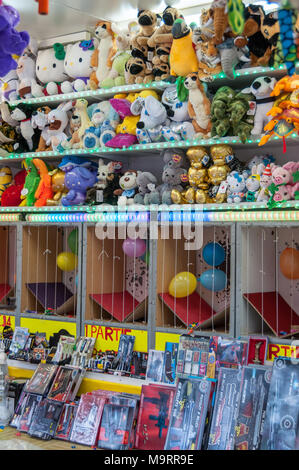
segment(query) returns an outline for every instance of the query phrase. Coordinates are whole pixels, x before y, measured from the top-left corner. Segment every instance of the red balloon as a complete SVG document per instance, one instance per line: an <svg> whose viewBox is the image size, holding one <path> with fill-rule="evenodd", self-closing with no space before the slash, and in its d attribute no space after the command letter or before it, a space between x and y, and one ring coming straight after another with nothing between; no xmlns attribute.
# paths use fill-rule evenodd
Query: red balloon
<svg viewBox="0 0 299 470"><path fill-rule="evenodd" d="M299 251L293 248L288 247L284 249L280 256L280 269L282 274L287 278L292 280L299 279Z"/></svg>

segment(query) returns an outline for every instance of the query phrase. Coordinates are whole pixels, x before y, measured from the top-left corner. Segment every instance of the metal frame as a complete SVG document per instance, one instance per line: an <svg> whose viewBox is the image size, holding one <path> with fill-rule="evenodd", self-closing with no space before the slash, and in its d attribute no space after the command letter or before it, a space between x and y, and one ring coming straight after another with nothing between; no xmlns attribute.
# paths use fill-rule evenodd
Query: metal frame
<svg viewBox="0 0 299 470"><path fill-rule="evenodd" d="M299 227L299 222L275 222L277 223L269 222L245 222L243 223L236 223L236 262L237 260L235 271L236 275L235 296L236 301L235 308L236 315L235 316L236 321L235 326L235 337L245 337L241 330L241 315L243 315L243 306L244 300L242 294L242 265L241 261L242 257L242 229L245 227L258 227L274 227L272 228L285 227L289 228L292 227ZM277 337L271 334L268 334L269 342L279 344L291 344L293 337L290 337L285 339Z"/></svg>

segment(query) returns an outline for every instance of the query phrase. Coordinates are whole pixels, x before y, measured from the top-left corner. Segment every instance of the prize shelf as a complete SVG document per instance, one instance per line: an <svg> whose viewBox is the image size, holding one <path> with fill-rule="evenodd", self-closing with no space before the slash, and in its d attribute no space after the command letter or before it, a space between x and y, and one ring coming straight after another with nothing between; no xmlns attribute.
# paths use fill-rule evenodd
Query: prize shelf
<svg viewBox="0 0 299 470"><path fill-rule="evenodd" d="M147 84L141 84L125 85L109 88L104 88L96 90L89 90L78 92L33 98L12 101L8 104L15 106L21 103L33 105L50 104L56 104L65 101L73 101L79 98L84 98L91 102L94 101L105 100L111 98L116 94L122 93L139 92L143 90L150 89L163 91L163 90L172 83L165 81L158 81ZM213 76L213 81L206 85L212 89L216 89L225 84L234 88L237 86L239 88L245 86L258 76L267 75L273 76L279 79L287 73L286 65L281 65L277 68L271 67L251 67L235 70L235 79L230 79L223 73ZM297 68L299 67L299 63L297 63Z"/></svg>
<svg viewBox="0 0 299 470"><path fill-rule="evenodd" d="M62 153L56 151L34 152L30 152L19 154L14 153L6 156L0 156L0 162L20 161L26 158L48 158L54 160L59 160L66 155L83 155L89 158L98 157L123 160L136 152L141 153L144 155L151 154L159 155L162 150L172 148L187 148L200 145L208 147L217 144L228 144L237 149L243 148L246 146L256 147L260 140L261 136L253 136L244 145L238 137L230 137L198 139L175 142L159 142L147 144L138 144L125 148L118 148L102 147L91 150L85 149L72 149L66 150ZM298 145L299 137L297 133L293 132L290 136L286 138L287 145ZM280 145L282 148L282 139L274 135L261 149L267 147L267 145Z"/></svg>

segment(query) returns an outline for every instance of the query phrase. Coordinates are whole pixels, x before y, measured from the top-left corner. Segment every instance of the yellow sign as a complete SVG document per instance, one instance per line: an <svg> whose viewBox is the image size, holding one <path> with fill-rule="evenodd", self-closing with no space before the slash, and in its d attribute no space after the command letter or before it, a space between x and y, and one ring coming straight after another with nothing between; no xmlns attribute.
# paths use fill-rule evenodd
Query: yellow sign
<svg viewBox="0 0 299 470"><path fill-rule="evenodd" d="M286 344L269 344L268 349L267 361L273 361L277 357L286 357L299 358L299 347L293 346Z"/></svg>
<svg viewBox="0 0 299 470"><path fill-rule="evenodd" d="M147 331L130 329L131 328L122 328L108 327L97 325L93 325L85 324L85 330L84 335L88 337L96 338L95 347L94 353L101 351L111 350L116 351L118 350L119 340L121 334L131 335L135 336L135 341L134 350L141 352L147 352Z"/></svg>
<svg viewBox="0 0 299 470"><path fill-rule="evenodd" d="M28 328L31 333L40 332L45 332L47 340L55 333L59 332L62 329L66 330L70 335L76 336L76 323L51 320L27 318L21 318L20 325L21 327Z"/></svg>
<svg viewBox="0 0 299 470"><path fill-rule="evenodd" d="M155 341L155 349L158 350L165 351L165 346L166 342L179 343L180 334L165 333L161 332L157 332L156 334Z"/></svg>
<svg viewBox="0 0 299 470"><path fill-rule="evenodd" d="M1 314L0 317L0 333L2 333L5 326L10 326L13 330L15 326L15 317L10 315Z"/></svg>

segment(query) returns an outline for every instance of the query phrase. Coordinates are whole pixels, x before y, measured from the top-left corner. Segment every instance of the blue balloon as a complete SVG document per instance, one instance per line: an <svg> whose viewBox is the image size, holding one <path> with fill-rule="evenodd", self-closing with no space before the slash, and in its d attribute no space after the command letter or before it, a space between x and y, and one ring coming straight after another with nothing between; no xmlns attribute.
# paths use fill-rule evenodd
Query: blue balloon
<svg viewBox="0 0 299 470"><path fill-rule="evenodd" d="M209 265L214 266L218 266L224 262L225 258L225 251L223 247L218 243L215 243L211 242L206 245L203 249L203 258L205 262Z"/></svg>
<svg viewBox="0 0 299 470"><path fill-rule="evenodd" d="M220 291L224 289L226 287L227 283L227 277L224 271L217 269L209 269L202 273L200 277L198 280L202 285L204 287L209 290L214 291Z"/></svg>

